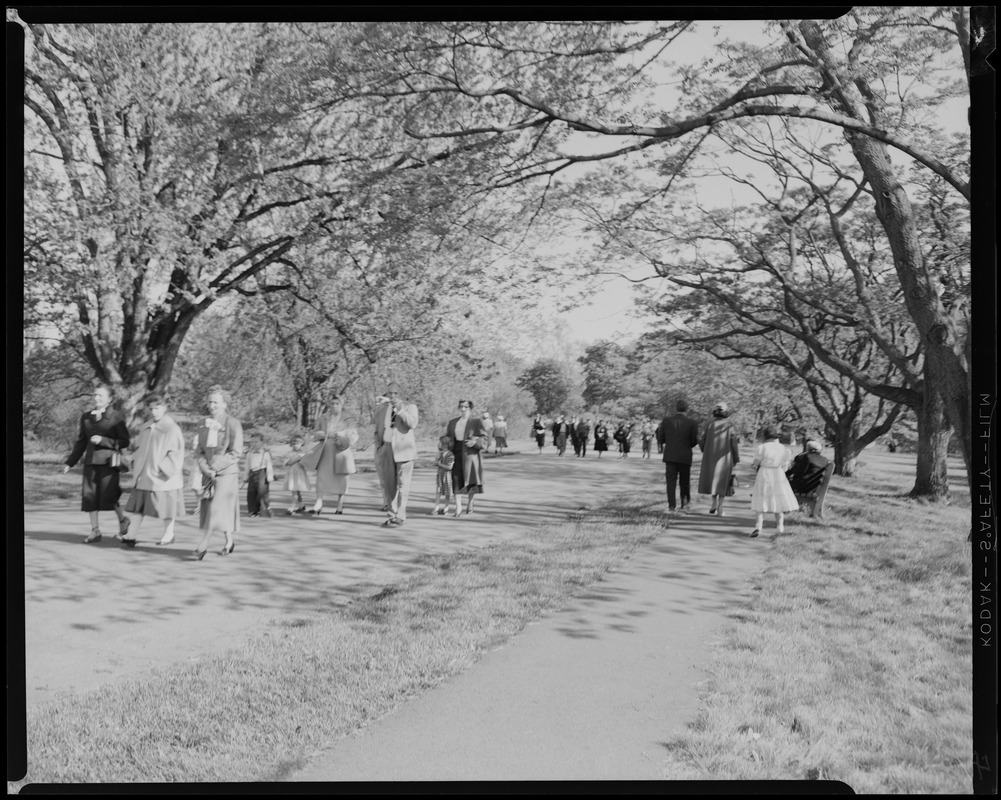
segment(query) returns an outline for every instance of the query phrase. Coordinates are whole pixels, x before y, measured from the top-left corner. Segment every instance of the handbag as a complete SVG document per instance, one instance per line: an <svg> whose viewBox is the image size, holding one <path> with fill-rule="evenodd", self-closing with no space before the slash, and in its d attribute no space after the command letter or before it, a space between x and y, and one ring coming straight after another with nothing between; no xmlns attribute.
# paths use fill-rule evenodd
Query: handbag
<svg viewBox="0 0 1001 800"><path fill-rule="evenodd" d="M116 447L112 452L109 461L109 465L123 473L129 472L131 468L131 460L126 454L122 453L120 449Z"/></svg>
<svg viewBox="0 0 1001 800"><path fill-rule="evenodd" d="M735 475L736 474L731 473L726 494L728 496L734 496L738 487L739 487L739 483Z"/></svg>

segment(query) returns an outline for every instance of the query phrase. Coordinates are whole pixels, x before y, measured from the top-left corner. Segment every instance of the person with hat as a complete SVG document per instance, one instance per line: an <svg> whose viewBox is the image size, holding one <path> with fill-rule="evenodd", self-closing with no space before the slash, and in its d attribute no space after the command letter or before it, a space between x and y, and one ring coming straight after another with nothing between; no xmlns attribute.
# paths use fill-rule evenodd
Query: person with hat
<svg viewBox="0 0 1001 800"><path fill-rule="evenodd" d="M384 504L383 509L388 515L388 519L383 523L383 527L399 527L405 523L407 503L417 449L415 430L419 420L417 406L404 401L401 388L394 382L387 387L386 395L378 398L375 414L375 460L376 470L383 490Z"/></svg>
<svg viewBox="0 0 1001 800"><path fill-rule="evenodd" d="M821 454L822 444L814 439L806 442L806 451L796 456L793 461L792 465L785 474L795 494L800 495L808 494L818 488L822 481L825 470L829 463L828 459Z"/></svg>
<svg viewBox="0 0 1001 800"><path fill-rule="evenodd" d="M703 455L700 469L698 493L711 495L711 506L708 513L724 516L723 505L729 490L733 468L739 461L739 452L737 438L732 426L727 418L730 413L726 403L720 401L713 407L711 420L707 425L699 439L698 443Z"/></svg>

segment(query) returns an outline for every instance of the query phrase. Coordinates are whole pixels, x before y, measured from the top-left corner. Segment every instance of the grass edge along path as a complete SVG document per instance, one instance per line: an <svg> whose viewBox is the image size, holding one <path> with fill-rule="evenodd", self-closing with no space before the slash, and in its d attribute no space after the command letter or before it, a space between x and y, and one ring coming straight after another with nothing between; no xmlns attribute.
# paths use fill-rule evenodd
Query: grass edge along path
<svg viewBox="0 0 1001 800"><path fill-rule="evenodd" d="M938 505L872 490L875 484L861 480L839 481L832 511L824 521L793 514L784 535L773 538L766 568L747 607L734 610L717 634L707 678L700 688L700 712L687 729L667 743L669 777L698 780L819 779L844 781L858 793L970 793L972 789L972 628L969 494L955 493L953 505Z"/></svg>
<svg viewBox="0 0 1001 800"><path fill-rule="evenodd" d="M544 613L555 610L662 532L660 504L641 506L638 492L593 515L532 529L522 538L466 552L422 556L423 569L413 577L338 609L322 620L285 619L240 647L192 664L155 669L141 678L78 694L64 694L28 712L28 777L11 791L26 783L281 781L302 768L331 742L387 714L410 697L431 688L472 665L483 651L499 645Z"/></svg>

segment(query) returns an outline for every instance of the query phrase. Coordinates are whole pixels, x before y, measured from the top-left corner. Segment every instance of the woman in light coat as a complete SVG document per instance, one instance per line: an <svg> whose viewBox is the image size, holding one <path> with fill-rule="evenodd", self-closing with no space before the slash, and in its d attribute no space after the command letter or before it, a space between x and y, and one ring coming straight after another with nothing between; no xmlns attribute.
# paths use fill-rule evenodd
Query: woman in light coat
<svg viewBox="0 0 1001 800"><path fill-rule="evenodd" d="M723 505L728 492L733 468L739 461L739 452L736 434L727 418L730 414L727 405L723 402L719 402L714 407L712 412L713 418L706 426L699 439L699 446L703 453L699 477L698 492L712 497L709 513L724 516Z"/></svg>
<svg viewBox="0 0 1001 800"><path fill-rule="evenodd" d="M343 417L343 397L334 396L327 405L324 416L319 420L315 433L321 440L300 462L306 470L316 469L316 503L309 513L316 515L321 514L325 497L337 497L337 503L333 514L343 514L343 500L349 489L349 476L356 472L353 448L359 438L356 428Z"/></svg>
<svg viewBox="0 0 1001 800"><path fill-rule="evenodd" d="M146 401L151 417L138 434L136 451L133 461L132 470L135 477L135 485L124 510L141 515L133 535L122 539L127 546L135 547L137 534L146 516L162 519L164 525L163 534L157 545L167 545L173 542L175 519L186 514L184 498L183 466L184 458L184 437L179 425L168 415L166 402L160 395L153 395Z"/></svg>

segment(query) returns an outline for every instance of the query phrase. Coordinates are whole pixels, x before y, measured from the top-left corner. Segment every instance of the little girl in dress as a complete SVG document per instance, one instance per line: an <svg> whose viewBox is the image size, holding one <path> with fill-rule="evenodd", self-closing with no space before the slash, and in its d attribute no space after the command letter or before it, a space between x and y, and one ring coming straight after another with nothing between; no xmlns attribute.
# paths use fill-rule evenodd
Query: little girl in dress
<svg viewBox="0 0 1001 800"><path fill-rule="evenodd" d="M775 514L777 533L784 533L784 513L799 509L799 504L786 477L785 472L792 460L792 454L788 447L779 442L780 431L774 426L769 426L765 432L765 442L758 446L752 465L757 470L757 474L752 495L751 508L757 515L755 528L750 535L751 539L762 533L764 514L770 512Z"/></svg>
<svg viewBox="0 0 1001 800"><path fill-rule="evenodd" d="M455 499L455 516L459 515L458 499L453 494L451 482L451 474L455 459L453 448L454 443L451 437L447 435L442 435L439 440L439 454L434 466L437 466L435 503L434 507L428 514L446 515L450 499Z"/></svg>
<svg viewBox="0 0 1001 800"><path fill-rule="evenodd" d="M299 462L303 459L304 438L300 435L296 435L289 441L293 451L285 458L284 466L288 467L285 482L285 489L292 493L292 499L289 507L286 511L286 515L290 516L297 512L305 512L305 507L302 492L311 490L311 482L307 471Z"/></svg>

